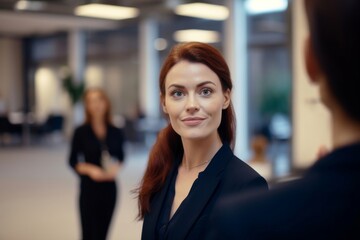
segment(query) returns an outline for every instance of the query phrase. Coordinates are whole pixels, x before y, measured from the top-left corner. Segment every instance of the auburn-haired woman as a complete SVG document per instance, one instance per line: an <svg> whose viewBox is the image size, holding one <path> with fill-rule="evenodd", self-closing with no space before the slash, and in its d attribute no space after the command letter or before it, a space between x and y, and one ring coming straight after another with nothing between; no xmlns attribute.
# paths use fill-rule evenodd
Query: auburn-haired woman
<svg viewBox="0 0 360 240"><path fill-rule="evenodd" d="M114 210L116 201L117 192L115 179L124 158L123 143L123 134L121 130L113 125L111 119L110 102L107 96L103 90L98 88L93 88L86 91L84 95L84 100L86 120L84 124L76 129L73 136L69 161L70 165L80 177L80 213L82 229L82 239L86 240L90 239L105 240Z"/></svg>
<svg viewBox="0 0 360 240"><path fill-rule="evenodd" d="M267 183L259 174L233 154L235 127L235 118L231 98L232 84L228 67L220 52L208 44L196 42L177 44L167 57L161 70L159 82L161 103L164 112L169 118L169 125L160 132L150 154L147 168L138 191L139 218L143 220L142 239L200 239L207 226L209 215L215 202L225 194L244 192L255 189L267 189Z"/></svg>

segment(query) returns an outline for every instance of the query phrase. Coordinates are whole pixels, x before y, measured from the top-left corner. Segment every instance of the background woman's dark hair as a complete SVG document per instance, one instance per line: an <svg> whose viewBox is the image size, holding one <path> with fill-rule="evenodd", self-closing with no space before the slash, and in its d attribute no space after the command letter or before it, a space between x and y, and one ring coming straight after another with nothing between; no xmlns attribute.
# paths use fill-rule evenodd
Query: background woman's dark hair
<svg viewBox="0 0 360 240"><path fill-rule="evenodd" d="M360 0L305 0L305 4L310 30L310 34L315 53L318 59L320 65L326 76L330 90L338 102L350 117L357 121L360 121L360 100L359 96L360 68L360 25L360 16L359 12L360 8Z"/></svg>
<svg viewBox="0 0 360 240"><path fill-rule="evenodd" d="M87 107L87 98L88 94L92 92L96 92L100 94L101 98L105 101L106 105L106 111L104 117L104 121L107 125L111 125L113 124L112 121L111 104L109 98L103 89L93 87L95 88L90 88L85 91L83 97L84 106L85 114L85 124L90 124L92 120L92 117Z"/></svg>
<svg viewBox="0 0 360 240"><path fill-rule="evenodd" d="M147 168L138 191L139 219L142 219L146 213L150 212L150 201L152 196L161 189L170 170L173 164L174 157L183 155L183 148L180 136L175 132L170 124L160 132L154 145L150 153ZM220 80L223 91L232 90L232 83L229 69L226 62L219 51L213 47L207 44L196 42L189 42L176 45L171 50L163 65L160 73L159 84L161 96L165 96L165 83L166 77L170 69L177 63L183 60L204 64L209 67L212 71L216 73ZM235 142L235 116L232 104L230 104L228 108L223 110L222 115L222 119L218 131L222 142L229 143L233 149Z"/></svg>

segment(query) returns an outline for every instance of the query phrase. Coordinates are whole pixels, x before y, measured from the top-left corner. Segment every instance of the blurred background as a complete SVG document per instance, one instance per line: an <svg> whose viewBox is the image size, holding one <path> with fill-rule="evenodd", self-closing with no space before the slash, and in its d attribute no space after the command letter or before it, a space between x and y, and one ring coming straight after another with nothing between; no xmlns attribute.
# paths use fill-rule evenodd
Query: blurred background
<svg viewBox="0 0 360 240"><path fill-rule="evenodd" d="M115 125L124 129L126 136L126 163L119 177L120 183L119 199L110 234L110 239L140 239L141 223L136 221L136 201L130 191L136 187L140 180L146 164L148 152L153 143L157 133L166 123L159 106L158 75L162 63L173 44L186 41L198 41L210 43L223 53L230 67L234 84L233 101L237 117L237 141L235 154L252 166L272 184L301 177L301 172L316 160L316 154L320 146L331 147L328 114L319 102L317 88L309 83L304 67L302 47L307 33L302 0L211 0L201 1L179 0L63 0L32 1L0 0L0 239L8 240L37 239L79 239L79 227L77 207L77 179L67 165L69 143L74 127L82 123L84 118L81 96L83 89L96 86L104 88L112 101Z"/></svg>

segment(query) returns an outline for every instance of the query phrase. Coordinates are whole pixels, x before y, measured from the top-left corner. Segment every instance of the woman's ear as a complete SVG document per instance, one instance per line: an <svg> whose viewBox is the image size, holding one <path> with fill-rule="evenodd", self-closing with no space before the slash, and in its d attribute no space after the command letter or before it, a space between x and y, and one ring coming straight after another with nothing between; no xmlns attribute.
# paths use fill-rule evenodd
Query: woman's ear
<svg viewBox="0 0 360 240"><path fill-rule="evenodd" d="M161 93L160 96L160 100L162 108L164 113L167 114L168 113L167 110L165 103L165 99L163 95Z"/></svg>
<svg viewBox="0 0 360 240"><path fill-rule="evenodd" d="M323 76L323 74L319 64L318 60L314 51L313 45L311 41L310 36L308 36L305 41L304 51L305 59L305 64L306 70L310 78L311 82L318 83L318 80L322 78Z"/></svg>
<svg viewBox="0 0 360 240"><path fill-rule="evenodd" d="M229 107L231 100L231 93L230 89L227 89L224 93L224 100L225 100L223 104L223 109L227 109Z"/></svg>

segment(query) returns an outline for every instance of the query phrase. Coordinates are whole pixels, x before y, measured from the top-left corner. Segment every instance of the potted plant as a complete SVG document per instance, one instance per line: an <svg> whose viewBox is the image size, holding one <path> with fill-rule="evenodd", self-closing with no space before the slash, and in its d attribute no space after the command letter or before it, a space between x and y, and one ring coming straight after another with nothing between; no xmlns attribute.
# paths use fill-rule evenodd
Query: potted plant
<svg viewBox="0 0 360 240"><path fill-rule="evenodd" d="M63 86L70 98L73 106L78 102L81 100L83 94L85 89L85 85L83 81L76 83L74 82L71 74L68 74L63 80Z"/></svg>

